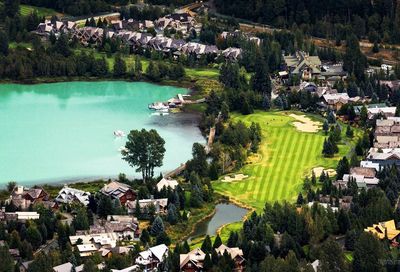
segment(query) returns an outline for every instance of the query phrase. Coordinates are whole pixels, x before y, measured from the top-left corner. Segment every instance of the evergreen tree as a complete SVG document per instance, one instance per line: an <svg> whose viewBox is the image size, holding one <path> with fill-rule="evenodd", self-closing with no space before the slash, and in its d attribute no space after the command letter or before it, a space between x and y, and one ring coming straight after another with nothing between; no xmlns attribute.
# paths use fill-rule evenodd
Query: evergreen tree
<svg viewBox="0 0 400 272"><path fill-rule="evenodd" d="M212 244L211 239L209 235L207 235L204 240L201 247L201 250L206 253L211 253L211 252L213 248L212 249Z"/></svg>
<svg viewBox="0 0 400 272"><path fill-rule="evenodd" d="M148 229L144 229L141 234L140 239L140 240L145 247L150 241L150 236L148 231L146 230Z"/></svg>
<svg viewBox="0 0 400 272"><path fill-rule="evenodd" d="M352 138L354 137L354 133L353 130L352 130L350 125L348 125L346 131L346 135L348 138Z"/></svg>
<svg viewBox="0 0 400 272"><path fill-rule="evenodd" d="M353 272L375 272L386 271L386 269L382 266L380 261L385 259L386 254L382 243L378 240L370 233L363 232L358 239L355 244L353 266Z"/></svg>
<svg viewBox="0 0 400 272"><path fill-rule="evenodd" d="M14 262L9 252L9 248L6 246L0 246L0 261L1 259L0 266L0 272L9 272L14 270Z"/></svg>
<svg viewBox="0 0 400 272"><path fill-rule="evenodd" d="M34 249L37 249L42 243L43 239L40 233L37 228L37 227L32 224L28 227L27 232L27 236L26 238L28 242L32 245Z"/></svg>
<svg viewBox="0 0 400 272"><path fill-rule="evenodd" d="M304 202L303 196L300 192L297 199L297 202L295 202L299 205L302 205Z"/></svg>
<svg viewBox="0 0 400 272"><path fill-rule="evenodd" d="M99 271L96 265L93 261L92 259L87 259L84 263L83 271L88 272L97 272Z"/></svg>
<svg viewBox="0 0 400 272"><path fill-rule="evenodd" d="M218 233L214 241L213 248L215 249L222 245L222 241L219 235Z"/></svg>
<svg viewBox="0 0 400 272"><path fill-rule="evenodd" d="M0 54L4 55L4 56L8 55L9 47L9 42L7 34L3 31L0 30Z"/></svg>
<svg viewBox="0 0 400 272"><path fill-rule="evenodd" d="M256 59L255 66L255 73L251 79L252 83L252 89L269 97L267 98L271 97L271 93L272 89L267 65L262 56L259 55Z"/></svg>
<svg viewBox="0 0 400 272"><path fill-rule="evenodd" d="M336 170L337 174L337 179L340 180L342 179L344 174L349 174L350 170L350 166L347 157L343 157L338 163Z"/></svg>
<svg viewBox="0 0 400 272"><path fill-rule="evenodd" d="M206 254L204 260L203 265L204 271L212 271L213 263L211 259L211 258L210 254Z"/></svg>
<svg viewBox="0 0 400 272"><path fill-rule="evenodd" d="M323 243L321 247L320 254L320 267L317 268L325 272L345 271L347 270L344 255L342 249L339 244L331 239L329 239Z"/></svg>
<svg viewBox="0 0 400 272"><path fill-rule="evenodd" d="M20 0L4 0L3 2L3 6L4 14L9 17L12 18L13 18L19 13L20 5Z"/></svg>
<svg viewBox="0 0 400 272"><path fill-rule="evenodd" d="M325 133L325 135L327 135L329 131L329 124L327 120L324 120L323 127L323 129Z"/></svg>
<svg viewBox="0 0 400 272"><path fill-rule="evenodd" d="M346 50L345 54L343 58L344 64L343 66L345 70L349 72L350 74L354 74L357 79L360 80L364 79L364 71L367 66L367 62L366 58L361 51L358 38L353 34L352 34L347 38L346 45Z"/></svg>
<svg viewBox="0 0 400 272"><path fill-rule="evenodd" d="M152 236L156 236L161 233L165 231L165 229L163 221L160 216L157 216L153 222L152 226L151 227L150 233Z"/></svg>
<svg viewBox="0 0 400 272"><path fill-rule="evenodd" d="M90 226L89 224L89 220L88 218L86 209L82 207L81 207L77 209L77 213L73 220L73 225L76 231L77 230L88 230Z"/></svg>
<svg viewBox="0 0 400 272"><path fill-rule="evenodd" d="M146 73L147 77L152 80L157 82L161 80L161 76L159 68L157 64L152 61L151 60L147 68Z"/></svg>
<svg viewBox="0 0 400 272"><path fill-rule="evenodd" d="M328 123L331 124L335 124L336 122L336 117L333 111L329 111L327 118Z"/></svg>
<svg viewBox="0 0 400 272"><path fill-rule="evenodd" d="M326 157L333 157L333 156L335 152L334 153L334 148L332 143L329 139L329 138L324 140L322 154Z"/></svg>
<svg viewBox="0 0 400 272"><path fill-rule="evenodd" d="M175 205L171 203L171 204L168 205L168 209L167 220L171 225L175 225L178 221L178 215L177 210Z"/></svg>
<svg viewBox="0 0 400 272"><path fill-rule="evenodd" d="M126 69L127 71L126 64L126 63L122 58L120 54L118 54L115 56L115 60L113 69L114 73L113 73L115 77L124 77L126 74Z"/></svg>

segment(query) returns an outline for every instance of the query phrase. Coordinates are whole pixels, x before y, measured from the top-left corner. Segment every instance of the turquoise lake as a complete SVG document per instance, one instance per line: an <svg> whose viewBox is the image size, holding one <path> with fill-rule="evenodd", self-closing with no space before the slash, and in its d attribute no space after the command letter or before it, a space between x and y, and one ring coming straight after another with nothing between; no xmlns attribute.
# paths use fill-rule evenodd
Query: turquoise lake
<svg viewBox="0 0 400 272"><path fill-rule="evenodd" d="M139 175L121 159L119 148L125 144L126 138L114 138L113 131L121 130L128 134L131 129L155 128L166 141L166 153L164 159L164 166L157 170L156 174L174 169L191 158L191 149L194 142L205 142L197 126L196 116L185 114L171 114L167 116L154 116L146 106L153 101L165 101L179 93L186 94L188 89L134 82L76 82L30 85L6 84L0 85L0 186L12 180L22 184L30 185L43 183L64 182L83 179L115 177L120 173L125 173L130 177Z"/></svg>

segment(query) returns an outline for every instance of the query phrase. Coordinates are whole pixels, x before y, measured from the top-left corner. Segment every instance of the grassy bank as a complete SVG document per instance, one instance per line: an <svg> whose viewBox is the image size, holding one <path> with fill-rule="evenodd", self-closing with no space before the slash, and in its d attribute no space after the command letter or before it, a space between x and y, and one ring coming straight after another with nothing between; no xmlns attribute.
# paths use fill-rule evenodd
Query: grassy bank
<svg viewBox="0 0 400 272"><path fill-rule="evenodd" d="M289 116L290 112L263 112L259 111L253 114L245 116L235 114L232 119L234 121L244 121L248 126L252 122L256 122L260 124L262 129L263 137L259 152L256 156L250 157L247 163L238 173L249 175L249 178L243 181L226 183L221 181L214 182L213 187L215 191L260 210L264 207L265 202L281 201L284 200L295 201L298 194L302 189L302 185L305 175L311 176L312 169L316 167L335 168L339 159L348 154L355 143L355 139L351 140L345 138L345 129L342 130L342 140L339 146L339 153L332 158L325 158L322 154L322 147L326 135L321 131L315 133L303 132L296 129L293 125L294 118ZM318 116L310 115L306 115L312 119L323 121Z"/></svg>
<svg viewBox="0 0 400 272"><path fill-rule="evenodd" d="M29 5L25 5L21 4L20 7L20 14L23 16L27 16L36 11L39 17L50 17L54 15L60 16L61 14L52 9L40 7L33 6Z"/></svg>

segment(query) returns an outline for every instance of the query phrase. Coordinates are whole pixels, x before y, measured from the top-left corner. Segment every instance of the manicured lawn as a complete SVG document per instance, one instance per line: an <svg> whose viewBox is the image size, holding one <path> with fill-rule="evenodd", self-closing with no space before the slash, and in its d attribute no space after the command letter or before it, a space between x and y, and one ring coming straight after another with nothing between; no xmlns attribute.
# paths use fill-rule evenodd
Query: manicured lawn
<svg viewBox="0 0 400 272"><path fill-rule="evenodd" d="M260 210L264 207L265 202L281 201L282 200L295 201L299 192L301 191L304 178L307 175L311 176L311 172L314 167L335 168L338 160L349 152L354 141L344 140L345 144L343 143L339 145L339 153L333 158L324 158L321 153L325 136L323 132L313 133L299 132L291 123L295 120L288 115L294 112L257 112L253 114L245 116L235 114L233 117L234 122L240 120L244 122L249 126L251 122L257 122L262 126L263 140L260 146L259 154L249 159L249 162L238 173L250 175L247 180L228 183L218 181L213 183L213 187L215 191ZM342 132L342 139L345 138L345 126L343 126ZM315 120L321 120L318 116L310 116Z"/></svg>
<svg viewBox="0 0 400 272"><path fill-rule="evenodd" d="M33 6L27 5L20 5L20 12L22 16L26 16L30 14L34 11L36 10L38 14L39 17L44 17L56 15L60 15L55 10L46 8Z"/></svg>

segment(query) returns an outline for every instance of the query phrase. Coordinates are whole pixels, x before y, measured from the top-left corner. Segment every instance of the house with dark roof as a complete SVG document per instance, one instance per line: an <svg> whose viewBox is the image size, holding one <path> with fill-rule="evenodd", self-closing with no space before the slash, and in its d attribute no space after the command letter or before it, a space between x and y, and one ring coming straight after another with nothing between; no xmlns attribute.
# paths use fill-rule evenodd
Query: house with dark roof
<svg viewBox="0 0 400 272"><path fill-rule="evenodd" d="M132 189L129 185L115 181L113 181L103 186L105 187L103 187L100 191L101 193L110 197L114 199L118 199L121 203L121 205L125 205L127 201L132 201L136 200L137 193Z"/></svg>
<svg viewBox="0 0 400 272"><path fill-rule="evenodd" d="M16 186L13 190L10 197L7 201L8 203L12 203L17 207L19 207L24 210L25 209L29 208L30 205L32 205L46 201L50 198L47 192L42 188L37 187L35 188L27 188L23 186Z"/></svg>

